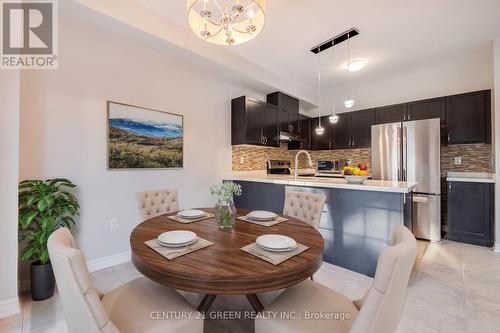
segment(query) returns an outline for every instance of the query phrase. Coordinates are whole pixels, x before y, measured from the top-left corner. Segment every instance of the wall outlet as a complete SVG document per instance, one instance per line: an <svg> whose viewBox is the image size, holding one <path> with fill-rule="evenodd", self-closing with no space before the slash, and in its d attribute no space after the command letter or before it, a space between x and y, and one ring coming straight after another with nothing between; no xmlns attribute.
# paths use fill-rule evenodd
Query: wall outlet
<svg viewBox="0 0 500 333"><path fill-rule="evenodd" d="M112 231L117 231L118 229L118 225L119 227L118 219L116 218L114 218L109 221L110 229Z"/></svg>
<svg viewBox="0 0 500 333"><path fill-rule="evenodd" d="M244 164L245 163L245 159L242 155L242 157L240 157L240 161L239 162L240 164Z"/></svg>
<svg viewBox="0 0 500 333"><path fill-rule="evenodd" d="M462 158L461 156L459 157L454 157L454 164L457 165L461 165L462 163Z"/></svg>

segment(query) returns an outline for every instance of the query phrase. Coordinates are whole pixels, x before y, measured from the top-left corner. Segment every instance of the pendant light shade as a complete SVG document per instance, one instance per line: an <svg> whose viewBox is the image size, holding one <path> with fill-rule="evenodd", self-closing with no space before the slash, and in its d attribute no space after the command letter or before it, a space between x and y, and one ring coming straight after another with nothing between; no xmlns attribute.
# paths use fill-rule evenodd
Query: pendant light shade
<svg viewBox="0 0 500 333"><path fill-rule="evenodd" d="M338 122L339 118L340 117L336 114L332 114L329 118L330 123L334 124Z"/></svg>
<svg viewBox="0 0 500 333"><path fill-rule="evenodd" d="M350 98L344 101L344 106L347 108L352 108L354 105L354 100Z"/></svg>
<svg viewBox="0 0 500 333"><path fill-rule="evenodd" d="M210 43L221 45L236 45L244 43L254 38L263 30L265 23L265 0L187 0L187 21L190 28L193 33L200 38Z"/></svg>
<svg viewBox="0 0 500 333"><path fill-rule="evenodd" d="M319 136L323 135L325 130L324 129L321 125L320 123L317 128L316 126L316 128L315 131L318 136Z"/></svg>

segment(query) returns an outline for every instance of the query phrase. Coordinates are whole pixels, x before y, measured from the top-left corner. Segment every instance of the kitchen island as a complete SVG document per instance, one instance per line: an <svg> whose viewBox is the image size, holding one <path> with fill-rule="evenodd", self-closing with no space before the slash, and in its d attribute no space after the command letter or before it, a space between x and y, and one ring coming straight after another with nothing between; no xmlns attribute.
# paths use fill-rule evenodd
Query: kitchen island
<svg viewBox="0 0 500 333"><path fill-rule="evenodd" d="M322 216L319 230L325 239L324 260L333 264L370 276L374 276L378 256L381 250L389 245L391 231L396 224L403 224L411 228L412 220L412 190L418 184L413 182L406 182L367 180L363 185L348 184L344 179L319 177L300 177L296 180L291 175L269 175L262 171L250 171L246 172L234 172L224 175L223 179L227 181L234 181L242 186L243 192L241 196L235 198L236 207L258 210L266 210L281 213L284 205L285 190L302 191L326 194L326 203Z"/></svg>

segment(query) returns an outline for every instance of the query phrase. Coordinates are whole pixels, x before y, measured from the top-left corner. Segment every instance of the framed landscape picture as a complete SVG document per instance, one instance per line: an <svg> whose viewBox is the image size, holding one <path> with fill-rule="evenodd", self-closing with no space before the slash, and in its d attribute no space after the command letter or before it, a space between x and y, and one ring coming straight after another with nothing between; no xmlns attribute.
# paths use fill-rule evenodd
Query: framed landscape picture
<svg viewBox="0 0 500 333"><path fill-rule="evenodd" d="M183 168L183 116L161 111L108 101L107 105L108 127L108 169L152 169Z"/></svg>

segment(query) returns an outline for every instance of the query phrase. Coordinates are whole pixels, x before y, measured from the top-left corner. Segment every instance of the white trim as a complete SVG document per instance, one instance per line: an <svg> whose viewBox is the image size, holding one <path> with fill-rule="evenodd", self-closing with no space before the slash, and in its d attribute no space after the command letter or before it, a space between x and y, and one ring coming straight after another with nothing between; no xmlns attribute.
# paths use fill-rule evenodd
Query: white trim
<svg viewBox="0 0 500 333"><path fill-rule="evenodd" d="M87 265L88 269L91 273L111 267L124 263L131 261L131 252L127 251L110 256L98 259L87 261Z"/></svg>
<svg viewBox="0 0 500 333"><path fill-rule="evenodd" d="M496 243L495 243L494 247L494 251L496 254L500 254L500 243L498 242Z"/></svg>
<svg viewBox="0 0 500 333"><path fill-rule="evenodd" d="M3 301L0 302L0 319L6 318L20 313L19 299L17 298L18 297L14 298Z"/></svg>

